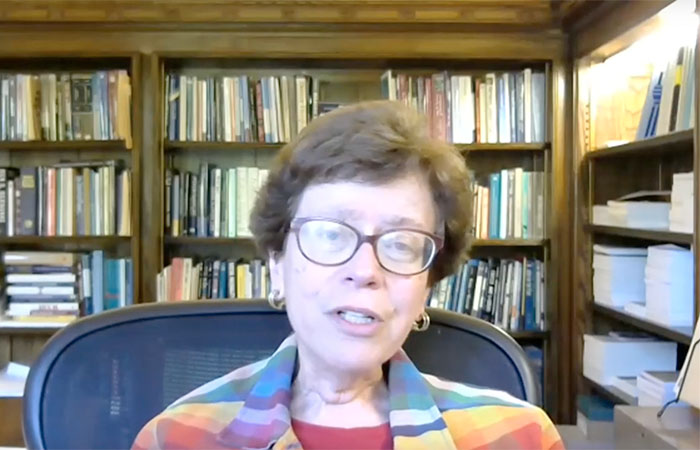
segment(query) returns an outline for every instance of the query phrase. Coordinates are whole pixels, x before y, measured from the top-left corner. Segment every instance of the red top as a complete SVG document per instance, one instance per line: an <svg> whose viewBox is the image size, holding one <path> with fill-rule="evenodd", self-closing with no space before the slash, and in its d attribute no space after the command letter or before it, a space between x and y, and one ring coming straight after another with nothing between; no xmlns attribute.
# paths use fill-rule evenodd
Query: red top
<svg viewBox="0 0 700 450"><path fill-rule="evenodd" d="M292 419L292 426L294 433L305 450L317 450L376 449L389 450L393 449L393 441L389 422L375 427L343 428L320 426Z"/></svg>

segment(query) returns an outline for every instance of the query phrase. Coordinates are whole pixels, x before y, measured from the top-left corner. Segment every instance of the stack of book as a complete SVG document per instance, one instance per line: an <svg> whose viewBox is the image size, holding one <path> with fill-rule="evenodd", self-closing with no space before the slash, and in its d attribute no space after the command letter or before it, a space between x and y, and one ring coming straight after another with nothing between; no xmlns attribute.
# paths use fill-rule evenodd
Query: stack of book
<svg viewBox="0 0 700 450"><path fill-rule="evenodd" d="M5 313L6 318L25 321L65 322L73 320L80 315L80 294L79 290L82 274L79 262L79 255L70 253L14 252L4 253L6 292L8 303Z"/></svg>
<svg viewBox="0 0 700 450"><path fill-rule="evenodd" d="M70 321L80 315L87 315L128 305L133 303L133 283L131 259L106 259L102 251L94 251L89 254L58 252L31 252L9 251L4 253L3 258L6 274L6 284L7 308L4 315L9 319L25 321L60 322Z"/></svg>
<svg viewBox="0 0 700 450"><path fill-rule="evenodd" d="M613 385L616 377L631 376L636 376L647 370L654 370L667 371L676 369L677 343L658 340L652 337L638 336L627 336L621 333L612 333L608 335L584 335L583 370L584 376L601 385Z"/></svg>
<svg viewBox="0 0 700 450"><path fill-rule="evenodd" d="M541 142L545 141L546 87L545 73L527 68L517 72L490 72L483 76L451 75L445 72L436 73L429 76L414 76L388 71L381 77L383 97L388 99L401 101L429 117L431 133L433 137L457 143L521 143Z"/></svg>
<svg viewBox="0 0 700 450"><path fill-rule="evenodd" d="M171 169L166 169L165 194L166 201L165 214L165 235L180 236L184 235L206 237L252 237L249 227L249 219L259 188L264 185L268 175L268 170L255 167L240 167L225 169L211 166L207 163L202 163L199 174Z"/></svg>
<svg viewBox="0 0 700 450"><path fill-rule="evenodd" d="M169 301L211 299L242 299L263 298L267 297L269 288L268 269L262 260L254 259L248 262L241 260L220 260L208 259L195 263L192 258L173 258L170 265L164 268L157 276L157 301Z"/></svg>
<svg viewBox="0 0 700 450"><path fill-rule="evenodd" d="M694 185L694 175L692 171L689 173L677 173L673 175L673 180L671 198L671 206L669 216L670 230L676 232L689 233L693 233L694 207L694 197L693 193Z"/></svg>
<svg viewBox="0 0 700 450"><path fill-rule="evenodd" d="M166 91L165 100L166 134L169 140L189 141L260 142L269 143L290 142L310 120L324 111L324 107L319 104L319 85L317 79L304 75L290 75L262 77L256 80L244 75L216 76L197 74L183 74L173 72L166 75L165 87Z"/></svg>
<svg viewBox="0 0 700 450"><path fill-rule="evenodd" d="M122 168L118 161L87 161L89 162L63 163L50 166L11 168L0 168L0 236L32 235L51 236L99 236L112 235L131 236L131 170Z"/></svg>
<svg viewBox="0 0 700 450"><path fill-rule="evenodd" d="M647 262L645 269L646 297L646 316L655 322L669 327L682 326L692 326L694 315L694 291L693 254L690 250L671 244L662 245L649 247Z"/></svg>
<svg viewBox="0 0 700 450"><path fill-rule="evenodd" d="M679 371L644 371L637 376L638 398L638 406L662 406L676 397L674 393L674 387L679 375Z"/></svg>
<svg viewBox="0 0 700 450"><path fill-rule="evenodd" d="M538 239L544 237L544 172L526 172L521 168L502 170L489 176L489 186L483 186L473 183L472 190L474 194L473 205L473 225L472 234L479 239Z"/></svg>
<svg viewBox="0 0 700 450"><path fill-rule="evenodd" d="M625 195L615 200L610 200L604 205L593 205L593 224L598 225L646 229L669 230L669 213L671 206L669 199L670 191L640 191Z"/></svg>
<svg viewBox="0 0 700 450"><path fill-rule="evenodd" d="M129 74L124 70L112 70L89 73L46 73L0 74L0 140L30 141L34 140L53 141L82 140L125 140L127 148L131 148L131 86Z"/></svg>
<svg viewBox="0 0 700 450"><path fill-rule="evenodd" d="M691 128L694 114L695 91L695 46L681 46L677 48L669 48L667 53L668 58L655 66L637 131L636 138L638 140L677 131Z"/></svg>
<svg viewBox="0 0 700 450"><path fill-rule="evenodd" d="M546 326L545 315L544 264L540 261L526 258L515 260L489 258L488 260L472 259L454 275L445 278L433 287L429 300L429 306L471 315L482 319L508 330L526 330L531 331L544 330Z"/></svg>
<svg viewBox="0 0 700 450"><path fill-rule="evenodd" d="M645 296L645 284L644 279L647 260L647 248L617 247L595 244L593 259L593 284L594 302L607 306L620 308L631 302L644 302Z"/></svg>

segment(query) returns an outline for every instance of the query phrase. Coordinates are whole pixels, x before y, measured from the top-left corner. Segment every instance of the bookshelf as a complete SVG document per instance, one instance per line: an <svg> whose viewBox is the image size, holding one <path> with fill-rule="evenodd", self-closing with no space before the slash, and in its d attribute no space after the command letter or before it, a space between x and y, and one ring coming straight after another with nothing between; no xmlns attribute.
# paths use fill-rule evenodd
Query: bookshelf
<svg viewBox="0 0 700 450"><path fill-rule="evenodd" d="M697 178L700 165L698 142L698 77L686 68L697 67L698 54L687 49L697 46L697 34L690 11L672 10L659 11L670 2L659 2L654 8L637 6L621 7L600 24L590 26L574 35L575 54L574 76L577 93L574 103L574 136L575 160L573 171L577 186L574 233L575 257L573 261L575 278L573 285L575 339L572 344L573 366L578 374L575 391L581 395L595 393L616 403L636 404L636 400L612 386L604 386L583 375L583 334L605 334L610 331L641 332L678 344L676 370L682 364L700 308L699 285L682 291L683 302L695 312L684 316L688 326L665 322L655 308L662 296L669 305L672 293L646 296L647 305L619 304L604 295L602 275L595 289L594 245L642 248L671 244L686 256L700 241L697 213L699 188ZM670 211L666 213L670 226L628 226L617 216L601 214L606 209L600 207L627 194L641 191L672 191ZM683 60L683 76L675 90L684 89L675 104L669 96L674 87L659 83L658 68L668 66L664 60L674 61L673 71L679 75L677 61ZM695 173L694 181L688 182L691 208L682 210L684 221L678 221L679 189L674 174ZM656 84L660 93L657 120L649 119L649 87ZM693 261L687 277L697 280L700 273L696 257L689 256ZM652 41L664 42L664 51L656 51L647 44ZM656 286L653 280L644 282L647 292ZM639 282L626 278L628 285ZM645 302L644 293L638 301ZM617 25L611 29L610 24L616 21ZM607 273L599 266L601 274Z"/></svg>
<svg viewBox="0 0 700 450"><path fill-rule="evenodd" d="M693 234L676 232L623 227L600 225L586 224L584 230L597 235L610 236L615 236L624 237L632 239L644 240L656 242L666 242L689 245L693 242Z"/></svg>
<svg viewBox="0 0 700 450"><path fill-rule="evenodd" d="M551 89L551 62L501 61L495 63L479 60L435 60L427 61L379 59L346 60L341 58L310 59L262 58L258 59L212 56L203 52L199 54L165 54L154 58L152 73L157 75L155 108L163 119L153 147L157 149L162 166L155 173L162 189L154 203L161 206L152 209L160 214L160 228L152 230L154 241L162 242L157 262L143 278L148 285L160 270L177 257L191 257L196 260L253 258L257 256L251 239L245 237L173 236L165 228L167 200L166 178L172 177L167 168L196 173L203 161L225 169L241 166L267 167L283 144L264 142L183 141L170 139L171 124L164 113L172 107L165 104L166 81L179 74L201 78L213 77L248 76L251 83L260 78L305 75L317 80L319 103L342 103L382 98L382 77L389 68L395 76L405 74L410 77L429 76L447 69L449 73L481 75L487 73L492 65L499 71L518 71L526 67L535 67L547 76L547 92ZM525 255L545 261L546 285L548 328L543 330L508 330L508 334L525 345L534 345L543 348L548 411L553 413L558 406L554 385L556 367L560 362L552 338L560 333L558 326L558 297L552 281L557 275L549 266L550 242L557 239L549 234L552 159L555 147L548 137L545 142L521 143L486 143L456 144L478 176L515 167L542 172L546 181L543 185L543 236L538 238L478 239L473 242L474 257L516 258ZM544 115L545 126L548 131L552 126L550 116ZM547 101L552 103L552 97L547 94ZM552 104L548 103L547 111L551 111Z"/></svg>
<svg viewBox="0 0 700 450"><path fill-rule="evenodd" d="M645 331L664 338L670 340L686 345L690 344L692 336L692 327L671 327L657 324L645 317L634 316L620 308L616 308L598 304L594 304L593 309L595 313L615 320L621 323L627 324L637 329Z"/></svg>
<svg viewBox="0 0 700 450"><path fill-rule="evenodd" d="M132 281L134 302L140 301L138 288L141 282L140 253L141 249L139 200L141 196L140 167L142 153L141 128L138 120L142 97L141 82L141 57L135 52L105 52L101 50L67 53L59 49L52 50L43 48L20 52L7 47L0 50L1 76L8 77L18 73L41 76L47 73L65 74L72 73L92 74L98 71L122 71L127 74L130 87L131 102L121 103L110 110L108 123L103 116L100 120L110 124L115 135L124 131L116 122L122 107L126 107L131 118L129 137L124 139L119 135L113 139L93 140L48 140L46 135L33 137L29 140L11 140L9 134L0 139L0 167L52 167L57 164L91 161L120 161L123 168L131 170L129 199L131 210L124 220L131 231L117 235L117 228L108 235L96 232L78 236L77 214L73 222L74 230L55 235L26 235L0 236L0 253L11 251L37 251L85 253L99 250L114 258L130 258L132 262ZM64 325L33 322L24 323L10 322L3 319L0 323L0 366L11 360L30 365L51 335L60 330ZM65 110L57 106L63 115L57 114L56 128L61 126L61 118L66 117ZM0 302L4 312L8 295L4 289ZM3 266L0 270L4 281L7 270ZM36 180L42 181L41 174L35 171ZM47 113L47 122L51 124L51 114ZM35 215L34 219L39 226L41 222ZM115 88L115 101L119 91Z"/></svg>

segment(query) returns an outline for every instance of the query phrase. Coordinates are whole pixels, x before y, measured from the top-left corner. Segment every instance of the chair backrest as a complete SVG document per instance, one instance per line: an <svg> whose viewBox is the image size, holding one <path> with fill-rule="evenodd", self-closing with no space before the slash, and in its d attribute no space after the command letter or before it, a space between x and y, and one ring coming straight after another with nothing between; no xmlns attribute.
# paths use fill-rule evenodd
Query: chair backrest
<svg viewBox="0 0 700 450"><path fill-rule="evenodd" d="M286 314L273 310L263 301L198 301L140 305L121 309L82 319L70 325L52 337L31 369L24 395L24 434L28 448L127 448L145 423L179 397L206 382L243 365L269 356L291 331ZM524 352L512 338L488 323L470 317L439 310L429 310L432 319L429 331L411 334L404 347L420 370L448 379L507 391L521 399L537 403L538 389Z"/></svg>

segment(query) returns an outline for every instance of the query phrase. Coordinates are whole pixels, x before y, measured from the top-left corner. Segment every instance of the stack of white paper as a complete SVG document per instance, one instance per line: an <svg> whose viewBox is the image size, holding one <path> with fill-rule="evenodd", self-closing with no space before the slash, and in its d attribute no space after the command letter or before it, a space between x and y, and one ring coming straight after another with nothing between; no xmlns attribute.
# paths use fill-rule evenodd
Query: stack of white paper
<svg viewBox="0 0 700 450"><path fill-rule="evenodd" d="M693 278L693 255L691 251L682 247L671 244L655 246L649 247L647 262L645 270L646 304L646 312L647 318L663 325L671 327L684 326L692 326L694 317Z"/></svg>
<svg viewBox="0 0 700 450"><path fill-rule="evenodd" d="M669 229L669 213L671 204L667 202L633 201L611 201L607 202L609 208L608 212L611 222L620 227L651 229Z"/></svg>
<svg viewBox="0 0 700 450"><path fill-rule="evenodd" d="M673 389L679 374L677 371L645 371L637 376L638 402L638 406L662 406L669 401L675 398L674 390Z"/></svg>
<svg viewBox="0 0 700 450"><path fill-rule="evenodd" d="M647 256L647 248L615 247L596 244L594 248L593 263L593 280L594 302L608 306L617 307L623 307L630 302L644 302L645 294L644 274Z"/></svg>
<svg viewBox="0 0 700 450"><path fill-rule="evenodd" d="M663 341L653 338L623 337L608 335L584 335L583 370L584 376L602 385L612 385L617 377L638 376L641 372L650 370L661 371L668 371L675 370L677 346L676 342Z"/></svg>
<svg viewBox="0 0 700 450"><path fill-rule="evenodd" d="M615 377L613 382L613 386L617 388L621 391L633 398L636 399L638 398L637 377L631 376L633 377Z"/></svg>
<svg viewBox="0 0 700 450"><path fill-rule="evenodd" d="M669 215L670 229L671 231L687 233L693 233L693 221L694 209L693 204L694 200L693 187L694 181L693 172L687 173L678 173L673 175L673 180L671 198L671 206Z"/></svg>

